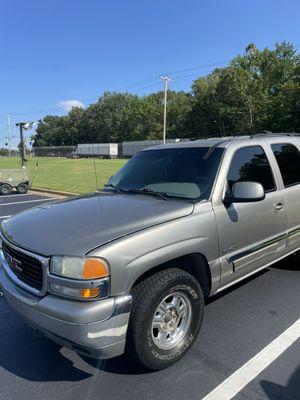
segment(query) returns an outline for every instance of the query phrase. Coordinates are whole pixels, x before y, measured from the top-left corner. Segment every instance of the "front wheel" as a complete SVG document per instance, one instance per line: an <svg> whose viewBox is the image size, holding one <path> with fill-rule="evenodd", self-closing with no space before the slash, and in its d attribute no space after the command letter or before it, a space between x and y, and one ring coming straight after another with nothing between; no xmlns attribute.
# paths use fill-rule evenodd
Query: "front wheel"
<svg viewBox="0 0 300 400"><path fill-rule="evenodd" d="M156 273L137 284L132 290L133 298L133 304L128 333L128 352L144 366L149 369L156 370L166 368L181 358L189 349L197 337L202 321L204 309L204 296L198 281L190 274L180 269L172 268Z"/></svg>

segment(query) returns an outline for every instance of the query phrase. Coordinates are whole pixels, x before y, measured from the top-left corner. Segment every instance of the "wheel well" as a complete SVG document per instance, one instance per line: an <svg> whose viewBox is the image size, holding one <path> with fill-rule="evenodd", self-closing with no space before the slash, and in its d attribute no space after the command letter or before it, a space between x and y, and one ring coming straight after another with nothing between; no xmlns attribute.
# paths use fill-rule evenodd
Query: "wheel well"
<svg viewBox="0 0 300 400"><path fill-rule="evenodd" d="M208 298L211 288L211 274L207 259L203 254L199 253L194 253L186 255L170 260L167 262L154 267L147 271L138 278L133 285L134 286L141 281L159 271L172 267L176 267L186 271L196 278L201 286L205 298Z"/></svg>

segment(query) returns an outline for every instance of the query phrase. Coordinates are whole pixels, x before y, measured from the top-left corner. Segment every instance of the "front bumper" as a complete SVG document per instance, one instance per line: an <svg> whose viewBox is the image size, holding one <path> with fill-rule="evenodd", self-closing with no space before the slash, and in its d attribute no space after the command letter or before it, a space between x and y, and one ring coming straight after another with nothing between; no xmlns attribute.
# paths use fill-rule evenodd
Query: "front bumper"
<svg viewBox="0 0 300 400"><path fill-rule="evenodd" d="M6 273L1 264L0 267L0 287L9 306L27 322L32 327L56 342L77 352L94 358L105 359L114 357L124 353L127 329L131 307L132 299L131 295L127 295L90 302L84 302L65 299L51 294L47 294L42 298L33 295L24 290L13 283Z"/></svg>

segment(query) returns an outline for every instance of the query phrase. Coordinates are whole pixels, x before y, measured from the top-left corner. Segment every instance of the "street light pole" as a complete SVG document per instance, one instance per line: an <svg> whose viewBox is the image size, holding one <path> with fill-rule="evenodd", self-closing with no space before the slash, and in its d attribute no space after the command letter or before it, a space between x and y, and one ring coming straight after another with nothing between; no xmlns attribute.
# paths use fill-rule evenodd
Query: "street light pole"
<svg viewBox="0 0 300 400"><path fill-rule="evenodd" d="M171 80L172 81L167 75L159 77L164 81L164 107L163 126L163 144L167 143L166 142L166 138L167 122L167 102L168 84Z"/></svg>
<svg viewBox="0 0 300 400"><path fill-rule="evenodd" d="M20 150L21 164L22 168L26 166L27 159L26 158L26 151L24 139L23 130L29 130L33 128L34 124L34 122L20 122L15 125L18 126L20 131Z"/></svg>
<svg viewBox="0 0 300 400"><path fill-rule="evenodd" d="M24 167L26 162L26 154L24 140L23 130L24 126L27 123L21 122L19 123L17 123L16 126L19 126L20 134L20 152L21 162L21 166Z"/></svg>

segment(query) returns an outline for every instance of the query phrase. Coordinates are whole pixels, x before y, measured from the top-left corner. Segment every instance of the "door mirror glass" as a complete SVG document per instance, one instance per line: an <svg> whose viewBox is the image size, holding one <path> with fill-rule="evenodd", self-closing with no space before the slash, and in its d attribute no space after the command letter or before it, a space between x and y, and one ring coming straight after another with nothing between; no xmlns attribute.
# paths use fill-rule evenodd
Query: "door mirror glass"
<svg viewBox="0 0 300 400"><path fill-rule="evenodd" d="M261 183L255 182L235 182L232 187L231 202L254 202L263 200L265 197L265 192L263 187Z"/></svg>

